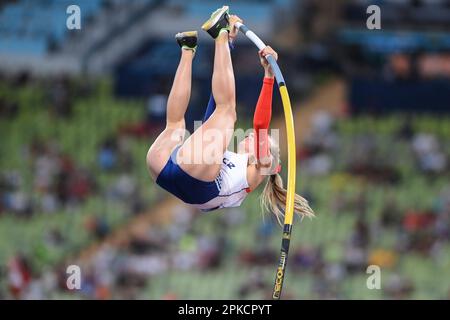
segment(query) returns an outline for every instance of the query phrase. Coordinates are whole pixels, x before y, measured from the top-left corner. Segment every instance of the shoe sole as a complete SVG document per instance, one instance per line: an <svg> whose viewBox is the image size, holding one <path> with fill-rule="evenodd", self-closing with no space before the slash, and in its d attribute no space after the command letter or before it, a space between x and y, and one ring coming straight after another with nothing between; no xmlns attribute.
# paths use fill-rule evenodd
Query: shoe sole
<svg viewBox="0 0 450 320"><path fill-rule="evenodd" d="M206 31L208 30L217 23L220 18L221 16L222 18L223 13L228 11L229 9L229 7L227 6L223 6L215 15L211 17L203 24L201 28Z"/></svg>
<svg viewBox="0 0 450 320"><path fill-rule="evenodd" d="M189 37L198 37L198 32L196 31L184 31L186 32L181 32L176 34L175 36L176 38Z"/></svg>

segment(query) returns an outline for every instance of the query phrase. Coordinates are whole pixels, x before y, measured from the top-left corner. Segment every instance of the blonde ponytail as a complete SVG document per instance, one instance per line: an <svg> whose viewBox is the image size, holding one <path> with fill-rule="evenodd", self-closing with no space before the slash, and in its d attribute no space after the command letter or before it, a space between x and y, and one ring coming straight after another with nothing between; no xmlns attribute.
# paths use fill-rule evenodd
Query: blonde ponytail
<svg viewBox="0 0 450 320"><path fill-rule="evenodd" d="M286 201L287 190L283 186L283 182L281 177L278 173L270 176L267 182L261 195L261 204L263 209L270 212L274 214L279 224L281 225L283 224ZM301 218L306 217L310 217L310 218L315 216L313 211L310 207L307 200L295 193L294 204L294 213L298 214Z"/></svg>
<svg viewBox="0 0 450 320"><path fill-rule="evenodd" d="M286 203L287 191L283 186L283 182L281 176L275 171L271 171L272 173L269 177L261 195L261 205L263 210L268 211L274 214L279 224L283 226L284 214ZM314 212L310 207L307 200L295 193L294 200L294 213L299 215L302 219L305 217L311 218L315 216ZM280 162L280 153L279 146L276 139L269 135L270 151L272 158L272 170L278 166Z"/></svg>

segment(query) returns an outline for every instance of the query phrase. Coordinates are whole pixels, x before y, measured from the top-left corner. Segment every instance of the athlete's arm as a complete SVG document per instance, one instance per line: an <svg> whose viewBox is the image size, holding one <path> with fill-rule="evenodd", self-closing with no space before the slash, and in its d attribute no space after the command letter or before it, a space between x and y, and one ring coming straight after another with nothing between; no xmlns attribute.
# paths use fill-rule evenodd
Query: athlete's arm
<svg viewBox="0 0 450 320"><path fill-rule="evenodd" d="M270 47L268 46L259 52L261 64L265 70L265 74L262 87L255 110L253 123L255 134L255 150L257 161L259 166L267 167L271 165L270 152L270 148L268 136L268 128L269 128L272 115L272 99L273 93L274 75L270 66L265 57L269 53L277 59L277 53Z"/></svg>

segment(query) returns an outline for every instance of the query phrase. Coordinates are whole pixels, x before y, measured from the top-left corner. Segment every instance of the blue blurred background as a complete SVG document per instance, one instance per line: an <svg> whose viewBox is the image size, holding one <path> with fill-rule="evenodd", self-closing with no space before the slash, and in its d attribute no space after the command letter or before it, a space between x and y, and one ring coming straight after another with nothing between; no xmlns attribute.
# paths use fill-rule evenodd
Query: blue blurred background
<svg viewBox="0 0 450 320"><path fill-rule="evenodd" d="M450 0L333 1L252 0L224 3L219 1L143 0L2 0L0 4L0 299L249 299L270 298L282 231L258 205L260 189L252 193L242 207L203 214L186 206L157 187L148 176L145 159L149 145L164 126L165 105L179 57L179 48L174 40L175 32L198 29L213 10L225 4L265 41L279 52L279 62L291 94L297 135L297 191L307 198L318 216L313 220L295 221L283 297L293 299L450 299ZM253 44L240 35L233 56L237 95L238 127L249 129L263 74ZM186 117L188 128L202 117L211 89L213 41L202 31L194 63L192 98ZM66 289L66 267L75 264L82 268L81 290ZM273 127L281 129L282 155L286 153L283 116L279 95L275 91ZM367 7L374 4L381 8L381 30L366 29ZM66 29L67 8L74 3L81 9L81 30ZM366 286L368 265L380 266L382 288L371 290Z"/></svg>

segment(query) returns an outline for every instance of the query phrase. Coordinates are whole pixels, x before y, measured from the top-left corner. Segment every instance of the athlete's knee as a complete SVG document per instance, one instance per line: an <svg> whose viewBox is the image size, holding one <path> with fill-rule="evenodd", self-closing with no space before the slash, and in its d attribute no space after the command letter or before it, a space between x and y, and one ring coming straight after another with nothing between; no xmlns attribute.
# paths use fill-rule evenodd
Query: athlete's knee
<svg viewBox="0 0 450 320"><path fill-rule="evenodd" d="M151 177L155 177L156 167L156 156L155 151L156 153L156 149L153 144L149 149L146 155L146 161L147 169L149 172Z"/></svg>
<svg viewBox="0 0 450 320"><path fill-rule="evenodd" d="M148 150L146 156L146 162L148 169L152 169L157 161L161 152L163 149L160 143L156 142L152 144Z"/></svg>
<svg viewBox="0 0 450 320"><path fill-rule="evenodd" d="M226 115L229 121L234 125L235 124L237 120L237 116L236 109L235 107L229 107L227 110Z"/></svg>
<svg viewBox="0 0 450 320"><path fill-rule="evenodd" d="M224 88L221 90L222 96L222 102L227 104L230 105L235 105L236 97L235 93L234 86L230 88Z"/></svg>
<svg viewBox="0 0 450 320"><path fill-rule="evenodd" d="M186 130L185 127L185 121L183 120L181 121L167 121L166 123L166 127L164 131L165 133L165 137L175 143L179 143L183 142L185 135Z"/></svg>
<svg viewBox="0 0 450 320"><path fill-rule="evenodd" d="M174 121L167 119L166 124L166 129L175 130L184 130L185 128L185 120L183 119L178 121Z"/></svg>
<svg viewBox="0 0 450 320"><path fill-rule="evenodd" d="M235 124L237 120L237 117L236 108L234 107L229 110L229 114L230 118L233 123L234 124Z"/></svg>
<svg viewBox="0 0 450 320"><path fill-rule="evenodd" d="M237 116L236 109L234 101L233 103L217 105L216 109L220 111L222 117L227 120L232 121L233 125L235 123L237 119Z"/></svg>

